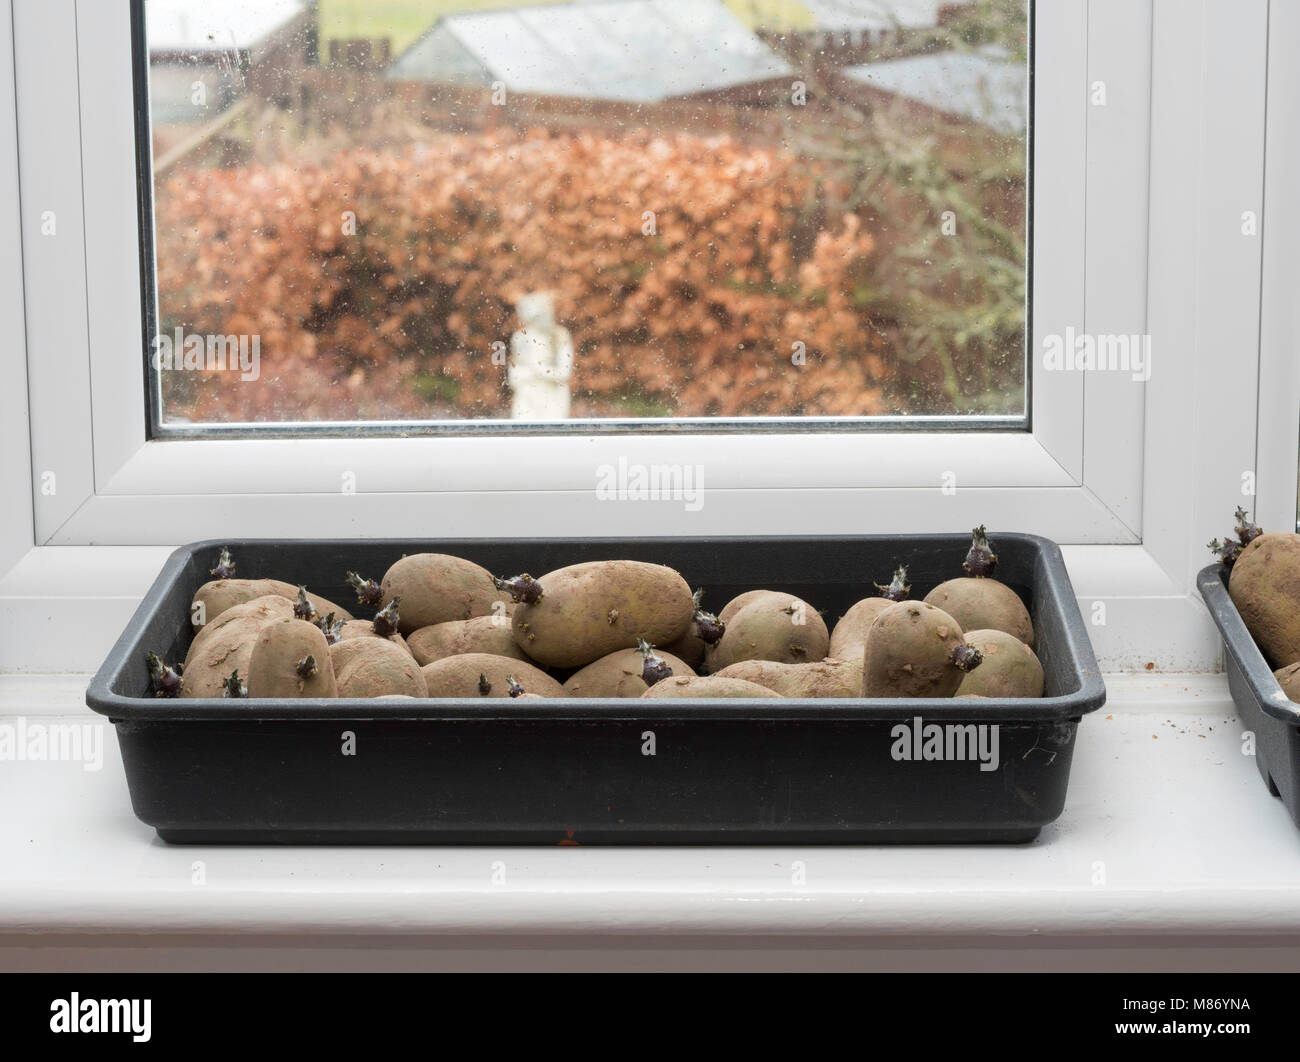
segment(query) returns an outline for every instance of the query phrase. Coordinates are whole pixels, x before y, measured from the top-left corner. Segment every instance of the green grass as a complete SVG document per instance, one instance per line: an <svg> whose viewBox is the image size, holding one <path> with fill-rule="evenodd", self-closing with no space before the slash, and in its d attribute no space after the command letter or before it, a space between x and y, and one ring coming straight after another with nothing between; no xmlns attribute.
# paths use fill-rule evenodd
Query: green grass
<svg viewBox="0 0 1300 1062"><path fill-rule="evenodd" d="M414 393L426 399L454 403L459 396L461 385L458 381L450 377L426 373L422 373L412 377L411 388Z"/></svg>
<svg viewBox="0 0 1300 1062"><path fill-rule="evenodd" d="M652 396L643 394L634 386L602 394L586 395L582 396L606 402L611 410L611 415L619 417L644 419L651 418L672 417L676 411L671 402Z"/></svg>
<svg viewBox="0 0 1300 1062"><path fill-rule="evenodd" d="M775 32L812 29L814 22L811 12L798 0L725 0L726 6L745 24L751 28L761 28Z"/></svg>
<svg viewBox="0 0 1300 1062"><path fill-rule="evenodd" d="M441 17L451 13L521 6L519 0L320 0L320 14L322 54L328 54L328 41L334 39L361 38L389 38L394 57L402 52ZM544 3L570 2L568 0L539 0Z"/></svg>
<svg viewBox="0 0 1300 1062"><path fill-rule="evenodd" d="M443 15L460 12L524 6L521 0L320 0L322 54L328 55L328 42L333 39L364 38L389 38L393 56L400 54ZM725 0L726 6L751 29L759 25L775 31L810 28L813 20L807 8L798 0ZM571 0L531 0L532 3L567 3Z"/></svg>

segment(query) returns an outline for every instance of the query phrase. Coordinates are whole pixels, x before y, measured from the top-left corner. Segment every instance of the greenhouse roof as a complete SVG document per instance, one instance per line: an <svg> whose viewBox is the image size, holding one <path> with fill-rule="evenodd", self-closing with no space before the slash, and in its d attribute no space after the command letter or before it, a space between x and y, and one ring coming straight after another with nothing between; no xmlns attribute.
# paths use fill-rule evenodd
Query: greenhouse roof
<svg viewBox="0 0 1300 1062"><path fill-rule="evenodd" d="M972 52L950 52L844 67L843 74L855 82L928 106L942 112L970 119L1007 134L1020 135L1027 130L1028 110L1027 68L1023 64L1010 61L1005 54L991 50Z"/></svg>

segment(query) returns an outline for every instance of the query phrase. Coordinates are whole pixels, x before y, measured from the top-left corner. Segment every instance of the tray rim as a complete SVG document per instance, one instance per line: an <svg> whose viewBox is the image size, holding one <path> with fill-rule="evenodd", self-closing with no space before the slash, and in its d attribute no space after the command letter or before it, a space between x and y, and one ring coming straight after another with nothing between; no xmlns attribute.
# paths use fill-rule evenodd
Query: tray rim
<svg viewBox="0 0 1300 1062"><path fill-rule="evenodd" d="M147 623L153 600L171 585L194 554L227 546L251 547L299 542L315 546L406 545L419 540L452 552L458 546L519 545L519 539L455 538L409 539L290 538L204 539L174 549L86 689L86 705L115 723L343 721L354 722L407 721L455 722L509 720L544 722L576 721L601 722L903 722L918 716L937 722L1028 724L1079 719L1103 706L1107 693L1058 544L1047 538L1026 533L990 531L991 539L1017 541L1040 552L1057 585L1051 595L1062 607L1067 655L1080 683L1078 691L1054 697L958 702L950 698L899 699L887 698L753 700L554 698L522 704L505 700L482 702L451 698L380 702L372 699L168 699L124 696L111 690L112 682ZM660 536L665 544L771 543L870 542L945 537L966 538L962 533L937 533L892 535ZM633 540L627 536L604 538L555 537L542 540L549 546L614 544Z"/></svg>

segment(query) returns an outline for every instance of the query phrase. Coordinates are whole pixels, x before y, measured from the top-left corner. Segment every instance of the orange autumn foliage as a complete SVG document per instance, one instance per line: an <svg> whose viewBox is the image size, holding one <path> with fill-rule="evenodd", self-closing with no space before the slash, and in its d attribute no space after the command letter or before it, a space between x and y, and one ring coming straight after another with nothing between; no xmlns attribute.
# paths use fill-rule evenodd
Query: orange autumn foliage
<svg viewBox="0 0 1300 1062"><path fill-rule="evenodd" d="M351 150L323 164L277 164L174 171L159 185L156 198L157 261L162 329L261 336L261 378L250 384L224 373L167 375L168 416L221 421L237 420L502 417L510 414L504 367L492 351L518 327L513 300L538 289L555 292L558 321L572 332L576 353L572 383L575 416L854 415L881 412L886 360L864 303L874 243L857 215L833 209L844 193L816 164L770 147L685 135L523 132L505 128L436 139L396 151Z"/></svg>

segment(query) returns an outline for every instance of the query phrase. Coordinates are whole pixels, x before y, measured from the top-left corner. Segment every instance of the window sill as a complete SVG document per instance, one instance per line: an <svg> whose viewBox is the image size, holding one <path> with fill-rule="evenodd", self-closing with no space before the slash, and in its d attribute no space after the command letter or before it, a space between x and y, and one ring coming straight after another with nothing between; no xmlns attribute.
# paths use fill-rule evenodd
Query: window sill
<svg viewBox="0 0 1300 1062"><path fill-rule="evenodd" d="M147 966L165 953L198 963L204 948L252 950L273 964L295 963L417 965L494 952L500 965L538 963L546 950L580 955L613 949L711 949L704 959L767 948L783 952L833 947L834 963L912 955L912 964L951 965L1031 967L1085 946L1092 964L1114 965L1120 952L1158 968L1175 949L1213 949L1223 961L1238 948L1255 948L1253 963L1293 967L1300 954L1300 869L1296 862L1296 830L1240 749L1239 727L1221 676L1112 676L1110 704L1082 724L1065 814L1032 845L988 848L884 847L618 849L614 848L269 848L169 847L132 816L116 745L107 735L103 770L94 773L74 764L6 764L5 803L28 811L0 824L0 967L93 963L129 938L130 965ZM85 677L0 677L0 721L27 714L88 718L82 702ZM803 861L807 884L791 884L795 860ZM505 864L505 884L491 884L496 862ZM193 884L200 863L206 883Z"/></svg>

